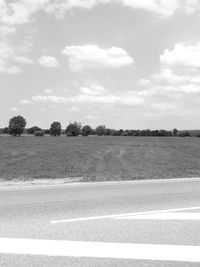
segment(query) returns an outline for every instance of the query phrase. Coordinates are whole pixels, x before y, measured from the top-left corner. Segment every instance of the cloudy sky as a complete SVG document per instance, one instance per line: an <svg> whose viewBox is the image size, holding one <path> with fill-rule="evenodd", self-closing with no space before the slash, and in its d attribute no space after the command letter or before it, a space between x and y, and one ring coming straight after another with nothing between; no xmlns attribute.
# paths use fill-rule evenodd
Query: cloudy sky
<svg viewBox="0 0 200 267"><path fill-rule="evenodd" d="M9 118L15 115L23 115L28 123L28 127L36 125L47 129L53 120L60 121L64 129L70 121L79 121L83 124L89 124L93 127L103 124L111 128L153 129L157 128L174 129L200 129L200 0L15 0L0 0L0 127L7 126Z"/></svg>

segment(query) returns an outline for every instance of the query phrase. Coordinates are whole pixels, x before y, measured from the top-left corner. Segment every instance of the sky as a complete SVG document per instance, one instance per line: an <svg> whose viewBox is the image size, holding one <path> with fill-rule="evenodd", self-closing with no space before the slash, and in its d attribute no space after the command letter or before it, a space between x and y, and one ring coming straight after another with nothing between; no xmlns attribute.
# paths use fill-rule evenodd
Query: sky
<svg viewBox="0 0 200 267"><path fill-rule="evenodd" d="M43 128L49 128L52 121L60 121L63 129L71 122L78 121L83 125L88 124L94 128L104 123L108 128L122 129L200 129L200 0L15 0L0 0L0 127L6 127L10 118L19 115L24 116L27 122L27 128L36 125Z"/></svg>

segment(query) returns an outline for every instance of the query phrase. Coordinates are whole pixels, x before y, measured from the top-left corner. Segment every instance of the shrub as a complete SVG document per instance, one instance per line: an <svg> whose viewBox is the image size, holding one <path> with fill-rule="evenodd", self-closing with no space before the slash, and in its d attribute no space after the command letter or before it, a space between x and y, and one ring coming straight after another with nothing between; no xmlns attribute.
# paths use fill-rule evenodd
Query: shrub
<svg viewBox="0 0 200 267"><path fill-rule="evenodd" d="M191 133L188 131L184 131L182 132L181 132L177 135L180 137L191 137Z"/></svg>
<svg viewBox="0 0 200 267"><path fill-rule="evenodd" d="M39 137L43 137L44 136L44 132L45 131L39 130L34 132L34 136Z"/></svg>
<svg viewBox="0 0 200 267"><path fill-rule="evenodd" d="M34 126L28 129L27 130L27 134L34 134L34 132L43 130L37 126Z"/></svg>

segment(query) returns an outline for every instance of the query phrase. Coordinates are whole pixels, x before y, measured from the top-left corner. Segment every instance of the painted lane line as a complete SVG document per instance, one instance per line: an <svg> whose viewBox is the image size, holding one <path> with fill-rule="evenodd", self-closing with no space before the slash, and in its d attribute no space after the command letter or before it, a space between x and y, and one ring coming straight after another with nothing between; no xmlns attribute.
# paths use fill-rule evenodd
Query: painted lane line
<svg viewBox="0 0 200 267"><path fill-rule="evenodd" d="M178 213L173 212L169 212L167 213L158 213L146 214L134 216L130 216L116 217L112 219L129 220L200 220L200 213L188 213L176 212Z"/></svg>
<svg viewBox="0 0 200 267"><path fill-rule="evenodd" d="M93 220L108 219L112 219L128 216L135 216L151 214L160 213L175 212L180 211L184 211L191 210L200 209L200 206L196 206L198 207L179 208L175 209L158 210L143 212L129 213L121 214L105 215L99 216L95 216L79 218L72 218L68 219L54 220L50 221L52 225L53 224L64 223L73 222L86 221Z"/></svg>
<svg viewBox="0 0 200 267"><path fill-rule="evenodd" d="M169 245L147 244L116 243L94 242L71 241L57 240L16 239L9 238L0 238L0 253L3 254L31 255L36 255L61 257L80 257L105 258L128 259L148 260L171 261L194 262L200 262L200 246L189 246Z"/></svg>

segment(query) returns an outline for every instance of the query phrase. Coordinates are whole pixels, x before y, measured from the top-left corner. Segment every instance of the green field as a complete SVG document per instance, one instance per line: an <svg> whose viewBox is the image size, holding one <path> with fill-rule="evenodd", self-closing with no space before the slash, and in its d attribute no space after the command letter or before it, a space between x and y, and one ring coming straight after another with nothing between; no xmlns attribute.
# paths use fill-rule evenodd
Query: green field
<svg viewBox="0 0 200 267"><path fill-rule="evenodd" d="M0 178L8 180L15 178L23 179L42 178L77 178L83 181L115 180L126 179L130 180L135 179L168 178L173 177L195 177L200 176L200 138L146 137L99 137L95 136L87 137L27 137L23 136L19 138L11 137L0 137Z"/></svg>

